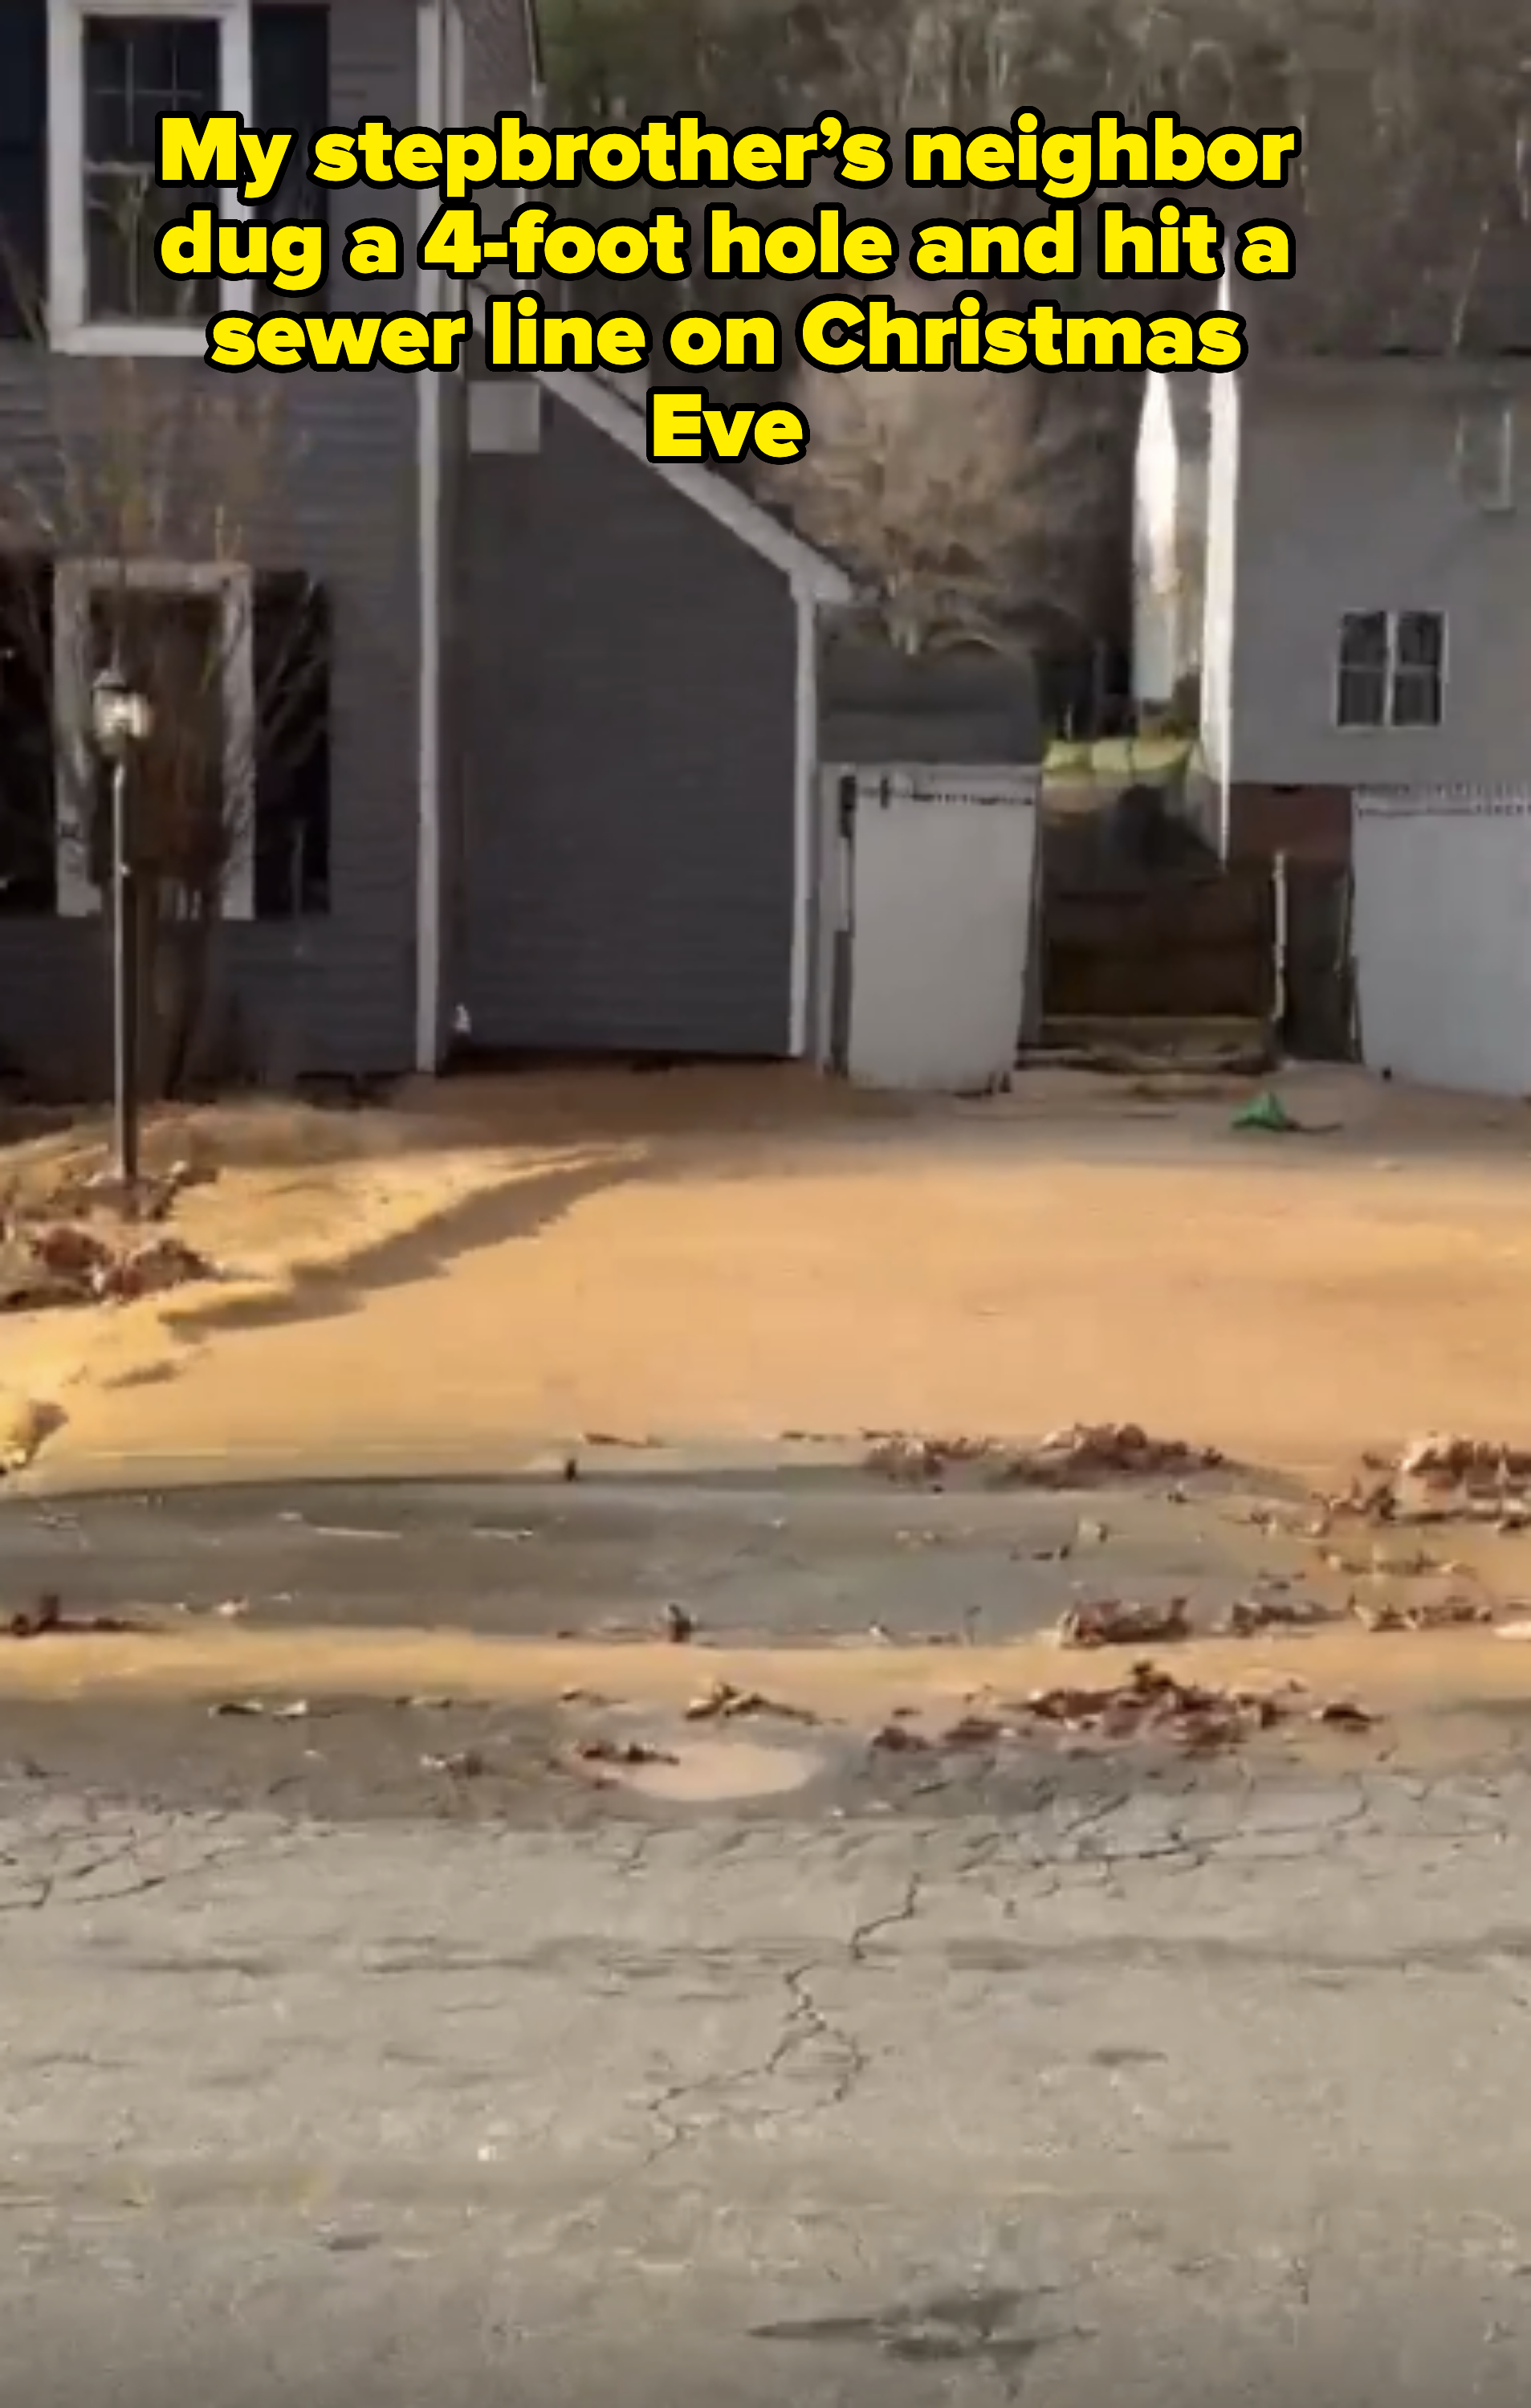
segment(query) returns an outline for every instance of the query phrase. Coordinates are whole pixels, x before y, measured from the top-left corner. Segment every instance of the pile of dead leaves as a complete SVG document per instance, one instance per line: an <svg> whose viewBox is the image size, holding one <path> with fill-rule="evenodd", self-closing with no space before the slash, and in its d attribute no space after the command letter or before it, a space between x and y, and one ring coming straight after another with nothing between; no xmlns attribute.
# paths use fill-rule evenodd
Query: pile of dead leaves
<svg viewBox="0 0 1531 2408"><path fill-rule="evenodd" d="M1055 1638L1061 1646L1084 1649L1121 1644L1174 1643L1192 1637L1188 1600L1179 1596L1164 1605L1115 1598L1092 1600L1067 1609L1056 1624Z"/></svg>
<svg viewBox="0 0 1531 2408"><path fill-rule="evenodd" d="M991 1485L1064 1490L1116 1479L1180 1478L1222 1468L1225 1460L1217 1449L1196 1447L1181 1440L1156 1439L1132 1423L1077 1424L1048 1432L1035 1446L1018 1448L1010 1442L967 1437L924 1438L906 1433L867 1433L870 1443L864 1468L897 1482L920 1484L937 1484L964 1464L979 1467Z"/></svg>
<svg viewBox="0 0 1531 2408"><path fill-rule="evenodd" d="M1022 1710L1033 1725L1107 1742L1152 1740L1198 1752L1224 1749L1291 1717L1299 1690L1294 1687L1279 1693L1215 1687L1180 1681L1150 1661L1139 1661L1124 1681L1104 1689L1062 1685L1030 1694ZM1339 1701L1309 1710L1309 1719L1360 1731L1371 1727L1373 1717L1358 1705Z"/></svg>
<svg viewBox="0 0 1531 2408"><path fill-rule="evenodd" d="M1095 1598L1068 1608L1060 1617L1053 1631L1057 1644L1073 1649L1095 1649L1110 1646L1180 1643L1195 1636L1187 1598L1175 1597L1164 1602L1111 1598ZM1268 1631L1309 1628L1336 1618L1329 1606L1300 1594L1251 1594L1235 1600L1223 1620L1211 1627L1216 1634L1241 1639Z"/></svg>
<svg viewBox="0 0 1531 2408"><path fill-rule="evenodd" d="M1512 1528L1531 1523L1531 1448L1432 1432L1412 1440L1393 1459L1368 1456L1347 1492L1328 1501L1331 1510L1354 1513L1374 1521L1430 1522L1466 1519L1487 1521Z"/></svg>
<svg viewBox="0 0 1531 2408"><path fill-rule="evenodd" d="M1148 1742L1201 1755L1226 1750L1295 1718L1359 1734L1373 1728L1376 1717L1361 1705L1343 1699L1312 1705L1301 1682L1290 1681L1275 1691L1223 1687L1182 1682L1146 1658L1136 1663L1124 1680L1101 1688L1064 1684L1032 1692L1023 1699L968 1712L934 1740L909 1727L903 1711L874 1734L870 1745L879 1752L928 1754L934 1750L984 1750L1042 1735L1103 1745Z"/></svg>
<svg viewBox="0 0 1531 2408"><path fill-rule="evenodd" d="M1137 1479L1183 1475L1220 1469L1224 1459L1217 1449L1195 1447L1182 1440L1155 1439L1135 1424L1075 1424L1047 1434L1037 1447L1009 1453L1002 1469L1005 1484L1065 1488L1114 1478Z"/></svg>
<svg viewBox="0 0 1531 2408"><path fill-rule="evenodd" d="M216 1276L213 1266L194 1249L172 1235L107 1237L75 1221L51 1221L37 1225L15 1222L0 1226L0 1310L27 1311L106 1301L125 1302Z"/></svg>

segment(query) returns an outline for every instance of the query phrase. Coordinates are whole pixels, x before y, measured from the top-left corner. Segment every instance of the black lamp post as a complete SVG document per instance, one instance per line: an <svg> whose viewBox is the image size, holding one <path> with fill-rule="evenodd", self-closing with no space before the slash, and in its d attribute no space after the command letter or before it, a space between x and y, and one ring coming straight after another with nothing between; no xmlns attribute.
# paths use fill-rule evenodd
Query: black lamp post
<svg viewBox="0 0 1531 2408"><path fill-rule="evenodd" d="M139 1176L139 1120L137 930L128 771L135 748L143 745L151 731L152 718L148 697L131 688L115 665L99 672L93 685L93 729L96 748L110 772L110 828L113 995L114 1100L118 1178L125 1203L132 1200Z"/></svg>

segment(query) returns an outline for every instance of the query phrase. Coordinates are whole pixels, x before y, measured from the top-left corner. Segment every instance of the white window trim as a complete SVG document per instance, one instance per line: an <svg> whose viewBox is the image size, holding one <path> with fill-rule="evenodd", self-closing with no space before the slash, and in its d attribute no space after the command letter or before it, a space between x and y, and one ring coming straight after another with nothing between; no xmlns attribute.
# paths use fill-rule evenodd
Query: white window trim
<svg viewBox="0 0 1531 2408"><path fill-rule="evenodd" d="M1450 618L1444 609L1411 605L1406 609L1377 610L1376 607L1347 609L1340 613L1336 652L1333 695L1333 718L1336 731L1345 737L1374 737L1381 734L1425 735L1437 732L1445 723L1450 660ZM1436 723L1398 722L1394 716L1399 664L1397 654L1399 623L1403 617L1419 614L1438 619L1441 630L1440 660L1438 677L1440 703L1439 715ZM1344 624L1350 618L1381 615L1386 624L1387 652L1382 669L1384 680L1384 717L1377 723L1351 722L1341 716L1342 692L1346 670L1343 653ZM1418 673L1406 668L1405 675Z"/></svg>
<svg viewBox="0 0 1531 2408"><path fill-rule="evenodd" d="M250 0L49 0L49 337L51 349L72 354L134 357L204 357L207 343L206 322L199 318L176 322L93 321L89 318L84 187L84 99L82 67L84 25L88 17L157 15L215 19L221 23L220 99L223 110L239 112L247 125L254 123ZM250 309L251 287L246 283L222 287L222 308ZM217 194L222 218L238 220L243 214L236 191ZM187 206L198 196L188 187Z"/></svg>
<svg viewBox="0 0 1531 2408"><path fill-rule="evenodd" d="M254 918L255 705L252 572L240 565L143 560L122 562L86 560L60 562L54 570L53 659L58 763L55 792L57 911L59 917L92 917L102 909L103 896L84 867L89 859L84 816L94 767L89 666L90 602L95 595L120 587L180 594L217 593L222 596L222 663L224 738L224 809L235 812L235 837L225 872L222 914L227 920Z"/></svg>

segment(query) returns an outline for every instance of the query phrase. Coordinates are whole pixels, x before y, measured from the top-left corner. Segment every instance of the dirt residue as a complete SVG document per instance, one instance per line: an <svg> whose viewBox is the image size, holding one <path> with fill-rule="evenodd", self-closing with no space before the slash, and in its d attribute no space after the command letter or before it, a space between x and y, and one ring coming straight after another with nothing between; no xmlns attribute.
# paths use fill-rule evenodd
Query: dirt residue
<svg viewBox="0 0 1531 2408"><path fill-rule="evenodd" d="M183 1234L247 1282L215 1304L95 1316L84 1361L78 1329L7 1327L5 1380L16 1390L62 1400L71 1425L49 1447L57 1469L125 1455L441 1461L492 1467L525 1440L587 1429L707 1445L800 1431L971 1430L1023 1441L1074 1421L1177 1433L1237 1460L1325 1481L1411 1427L1486 1428L1531 1443L1531 1239L1526 1236L1526 1112L1420 1104L1352 1078L1282 1081L1296 1119L1343 1124L1336 1136L1238 1136L1226 1100L1165 1105L1163 1118L1134 1119L1119 1093L1087 1110L1027 1084L992 1110L891 1109L799 1077L729 1073L513 1080L440 1091L431 1111L323 1115L324 1160L240 1161L186 1201Z"/></svg>

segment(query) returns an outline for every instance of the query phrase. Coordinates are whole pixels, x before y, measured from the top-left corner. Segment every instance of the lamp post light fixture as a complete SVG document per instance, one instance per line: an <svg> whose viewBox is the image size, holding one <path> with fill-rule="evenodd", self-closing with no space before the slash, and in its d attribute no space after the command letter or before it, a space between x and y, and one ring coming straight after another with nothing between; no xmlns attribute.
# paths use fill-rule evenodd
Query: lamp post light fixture
<svg viewBox="0 0 1531 2408"><path fill-rule="evenodd" d="M93 734L97 752L109 769L113 996L113 1078L118 1181L124 1203L130 1203L136 1191L139 1173L139 1122L137 925L130 805L129 770L134 752L147 741L152 730L152 712L148 697L131 687L114 664L97 674L92 688Z"/></svg>

